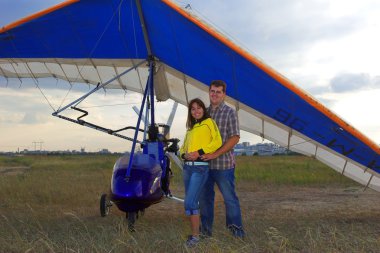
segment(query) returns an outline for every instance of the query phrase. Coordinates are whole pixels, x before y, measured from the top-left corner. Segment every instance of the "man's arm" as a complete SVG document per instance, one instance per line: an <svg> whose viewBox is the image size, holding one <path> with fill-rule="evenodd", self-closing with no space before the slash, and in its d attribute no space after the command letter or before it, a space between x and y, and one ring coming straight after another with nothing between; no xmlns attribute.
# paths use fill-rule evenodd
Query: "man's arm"
<svg viewBox="0 0 380 253"><path fill-rule="evenodd" d="M206 161L214 159L227 152L234 148L234 147L239 141L240 137L239 135L236 135L232 136L225 142L223 146L222 146L217 150L213 153L209 154L205 154L201 156L201 159L205 161Z"/></svg>

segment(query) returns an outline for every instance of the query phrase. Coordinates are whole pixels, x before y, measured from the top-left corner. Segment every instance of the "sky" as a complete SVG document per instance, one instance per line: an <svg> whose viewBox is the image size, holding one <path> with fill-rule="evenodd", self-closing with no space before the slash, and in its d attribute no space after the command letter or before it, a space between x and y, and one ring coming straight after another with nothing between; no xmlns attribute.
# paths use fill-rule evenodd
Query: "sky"
<svg viewBox="0 0 380 253"><path fill-rule="evenodd" d="M239 44L317 99L376 143L380 143L380 121L378 110L380 106L380 70L379 66L380 52L380 2L376 0L292 0L282 1L236 0L232 1L210 0L175 1L182 6L188 5L197 14L232 38ZM40 82L41 92L32 81L6 80L0 77L0 151L35 150L78 150L83 147L87 151L98 151L104 148L114 151L123 152L129 149L130 143L112 136L67 122L51 116L53 110L44 98L45 95L51 103L53 108L57 108L63 101L67 103L90 89L86 86L75 88L66 96L70 86L62 81ZM138 106L142 95L122 92L102 91L87 100L85 105L93 111L94 121L103 122L115 129L135 124L137 117L130 107L134 105ZM41 0L37 1L23 0L14 1L2 0L0 4L0 27L33 13L61 2L56 0ZM186 107L180 106L173 124L171 136L183 139L185 126ZM157 121L165 123L173 102L157 104ZM241 140L253 143L262 142L261 138L242 131Z"/></svg>

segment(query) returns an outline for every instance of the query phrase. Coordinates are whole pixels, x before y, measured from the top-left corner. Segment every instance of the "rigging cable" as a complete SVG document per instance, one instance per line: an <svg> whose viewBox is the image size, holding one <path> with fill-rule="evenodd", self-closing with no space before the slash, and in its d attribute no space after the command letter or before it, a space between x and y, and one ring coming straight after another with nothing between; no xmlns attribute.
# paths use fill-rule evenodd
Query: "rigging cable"
<svg viewBox="0 0 380 253"><path fill-rule="evenodd" d="M27 71L28 72L29 72L32 77L31 79L33 80L36 86L47 102L49 106L53 109L53 111L55 110L53 106L51 104L42 90L39 86L38 81L35 77L28 65L29 64L25 63L20 62L21 65L21 63L23 64L27 67L25 67ZM16 54L20 56L19 50L17 48L12 39L11 41L12 45L16 53ZM17 76L19 76L17 70L16 72L16 68L12 65L14 64L19 65L15 62L13 63L11 63L11 64L14 69ZM22 83L21 77L19 77L19 79L21 82ZM15 60L11 59L9 60L13 61ZM21 58L23 57L18 57Z"/></svg>
<svg viewBox="0 0 380 253"><path fill-rule="evenodd" d="M100 75L95 64L92 60L91 58L99 44L109 27L110 27L111 23L117 12L116 10L108 21L102 32L92 48L88 54L87 60L81 65L83 66L78 66L78 64L75 64L78 70L78 74L74 80L79 80L79 76L84 82L91 83L91 80L85 80L82 74L83 69L87 66L91 66L86 63L90 62L93 68L95 69L98 76L101 82L102 81ZM81 38L77 35L77 39L81 42L79 44L82 48L82 50L85 50L84 44ZM70 89L63 100L62 101L60 106L58 110L59 110L66 99L71 90L71 87ZM121 5L124 0L121 0L118 9ZM80 100L75 106L76 106L84 100ZM73 30L72 28L74 34L77 34L77 33L74 28ZM63 69L60 63L61 68ZM76 26L72 26L70 27L74 27ZM67 76L65 72L65 76ZM69 78L68 81L70 82Z"/></svg>

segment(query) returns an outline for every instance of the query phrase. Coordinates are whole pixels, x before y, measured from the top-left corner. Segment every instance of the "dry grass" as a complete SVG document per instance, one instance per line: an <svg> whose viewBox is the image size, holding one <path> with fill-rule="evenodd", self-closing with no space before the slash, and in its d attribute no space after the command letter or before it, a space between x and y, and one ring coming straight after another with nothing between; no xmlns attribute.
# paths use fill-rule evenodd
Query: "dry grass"
<svg viewBox="0 0 380 253"><path fill-rule="evenodd" d="M38 156L36 157L0 157L0 167L31 167L22 174L10 175L0 175L0 252L380 252L380 194L369 190L363 192L361 187L344 178L315 160L304 157L240 157L238 161L237 185L243 211L243 217L247 236L243 241L232 238L224 228L224 207L221 196L217 194L216 209L215 232L212 238L204 241L195 250L189 250L182 245L189 230L188 223L183 214L183 207L177 202L166 200L147 209L145 214L136 224L137 233L128 232L124 214L113 207L109 216L101 219L98 208L100 194L108 190L113 163L117 156ZM178 172L172 184L172 191L182 196L183 192L180 174Z"/></svg>

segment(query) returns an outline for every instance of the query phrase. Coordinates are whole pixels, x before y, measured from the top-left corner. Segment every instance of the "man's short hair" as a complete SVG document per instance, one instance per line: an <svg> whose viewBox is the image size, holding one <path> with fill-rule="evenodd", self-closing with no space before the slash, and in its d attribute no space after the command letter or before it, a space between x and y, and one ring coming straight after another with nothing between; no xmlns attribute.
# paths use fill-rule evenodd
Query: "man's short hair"
<svg viewBox="0 0 380 253"><path fill-rule="evenodd" d="M209 91L211 88L211 86L219 87L223 87L223 89L222 89L225 94L226 92L226 86L227 86L225 82L222 80L213 80L210 84Z"/></svg>

